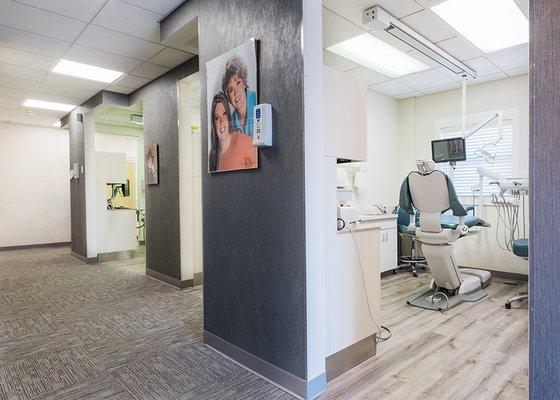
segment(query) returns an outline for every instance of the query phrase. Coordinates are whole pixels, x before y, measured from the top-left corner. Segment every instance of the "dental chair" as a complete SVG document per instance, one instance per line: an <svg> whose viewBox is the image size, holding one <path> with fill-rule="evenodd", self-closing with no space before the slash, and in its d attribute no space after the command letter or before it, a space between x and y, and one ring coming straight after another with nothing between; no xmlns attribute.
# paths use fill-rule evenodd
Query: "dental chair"
<svg viewBox="0 0 560 400"><path fill-rule="evenodd" d="M401 188L399 205L410 215L414 206L419 212L419 225L416 229L416 237L421 244L422 253L426 259L433 278L428 290L409 299L407 304L431 310L447 310L465 301L478 301L486 296L484 289L490 284L491 274L487 271L475 269L459 269L453 253L453 243L461 238L476 233L470 229L479 226L490 226L486 222L475 216L467 219L467 212L458 199L451 180L442 172L435 169L435 163L430 160L418 162L418 171L411 172L403 182ZM449 210L453 212L452 216L441 216Z"/></svg>

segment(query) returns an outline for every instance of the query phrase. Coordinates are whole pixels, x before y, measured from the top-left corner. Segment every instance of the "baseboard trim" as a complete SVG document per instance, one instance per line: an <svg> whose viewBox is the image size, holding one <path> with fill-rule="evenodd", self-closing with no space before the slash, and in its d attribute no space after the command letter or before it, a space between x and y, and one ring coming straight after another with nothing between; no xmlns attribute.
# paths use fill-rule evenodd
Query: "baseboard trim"
<svg viewBox="0 0 560 400"><path fill-rule="evenodd" d="M181 280L164 274L146 267L146 275L181 289L191 287L193 287L193 279L185 280Z"/></svg>
<svg viewBox="0 0 560 400"><path fill-rule="evenodd" d="M22 250L28 249L43 248L59 247L68 246L72 243L69 242L56 242L52 243L33 244L29 245L22 245L10 246L0 247L0 251Z"/></svg>
<svg viewBox="0 0 560 400"><path fill-rule="evenodd" d="M132 259L134 255L132 250L125 250L121 251L104 253L100 253L98 254L98 258L99 262L107 262L121 260Z"/></svg>
<svg viewBox="0 0 560 400"><path fill-rule="evenodd" d="M82 255L73 251L72 250L71 254L73 257L87 264L95 264L98 262L98 258L96 257L89 258L85 257Z"/></svg>
<svg viewBox="0 0 560 400"><path fill-rule="evenodd" d="M485 270L491 273L492 277L494 277L507 280L519 281L524 282L528 282L528 275L516 273L484 269Z"/></svg>
<svg viewBox="0 0 560 400"><path fill-rule="evenodd" d="M204 341L205 345L250 371L286 391L301 399L314 399L326 390L326 374L324 373L310 381L306 381L278 367L247 352L207 331L204 331Z"/></svg>
<svg viewBox="0 0 560 400"><path fill-rule="evenodd" d="M328 382L375 355L377 351L375 336L371 335L331 355L326 358L326 377Z"/></svg>
<svg viewBox="0 0 560 400"><path fill-rule="evenodd" d="M203 272L198 272L200 273L194 273L193 276L193 285L195 286L202 285L203 283Z"/></svg>

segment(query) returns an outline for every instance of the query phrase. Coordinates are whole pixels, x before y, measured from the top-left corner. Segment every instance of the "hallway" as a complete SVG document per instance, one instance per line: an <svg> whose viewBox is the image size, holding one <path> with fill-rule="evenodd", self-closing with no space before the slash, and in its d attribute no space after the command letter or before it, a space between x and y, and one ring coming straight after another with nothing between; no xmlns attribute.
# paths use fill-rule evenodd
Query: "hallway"
<svg viewBox="0 0 560 400"><path fill-rule="evenodd" d="M0 399L258 399L287 399L291 396L202 345L202 301L198 292L183 291L127 269L101 265L86 265L71 257L69 247L0 252Z"/></svg>

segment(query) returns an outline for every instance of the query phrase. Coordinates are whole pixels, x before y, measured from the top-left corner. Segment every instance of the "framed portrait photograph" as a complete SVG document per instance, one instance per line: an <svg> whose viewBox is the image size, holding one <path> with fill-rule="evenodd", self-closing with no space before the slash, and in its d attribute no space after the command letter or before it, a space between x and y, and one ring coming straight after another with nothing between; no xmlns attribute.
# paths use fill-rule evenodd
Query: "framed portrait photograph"
<svg viewBox="0 0 560 400"><path fill-rule="evenodd" d="M157 185L159 182L159 147L157 143L152 144L147 144L145 147L145 180L147 185Z"/></svg>
<svg viewBox="0 0 560 400"><path fill-rule="evenodd" d="M211 173L258 168L258 148L252 145L253 135L253 109L258 103L257 95L258 91L257 82L257 43L255 39L251 39L246 43L206 63L207 75L208 146L208 171Z"/></svg>

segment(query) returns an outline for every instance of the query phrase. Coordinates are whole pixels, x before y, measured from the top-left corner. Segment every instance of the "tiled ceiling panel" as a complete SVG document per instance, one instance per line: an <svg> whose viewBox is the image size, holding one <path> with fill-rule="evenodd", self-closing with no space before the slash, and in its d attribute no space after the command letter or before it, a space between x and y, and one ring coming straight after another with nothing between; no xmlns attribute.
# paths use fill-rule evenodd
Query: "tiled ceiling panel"
<svg viewBox="0 0 560 400"><path fill-rule="evenodd" d="M125 73L129 72L142 64L143 61L110 53L100 50L75 44L71 46L67 53L65 54L64 58L73 61L97 66Z"/></svg>
<svg viewBox="0 0 560 400"><path fill-rule="evenodd" d="M119 55L146 61L165 48L165 47L159 44L151 42L107 29L90 24L75 42L79 44Z"/></svg>
<svg viewBox="0 0 560 400"><path fill-rule="evenodd" d="M170 70L170 68L157 65L148 63L143 63L138 67L134 69L131 73L136 76L138 76L150 79L154 79L162 75Z"/></svg>
<svg viewBox="0 0 560 400"><path fill-rule="evenodd" d="M526 73L528 69L528 45L526 44L486 54L472 44L432 11L429 8L441 3L446 0L379 0L375 1L365 0L323 0L323 42L324 48L363 33L368 32L428 66L428 70L392 79L381 81L382 77L378 72L370 70L349 60L324 50L323 57L324 64L370 84L368 88L399 99L446 91L462 86L462 77L385 31L370 30L362 24L362 11L373 6L377 5L453 57L462 62L478 73L478 79L468 81L469 85L505 78ZM527 15L528 0L515 0L523 12Z"/></svg>
<svg viewBox="0 0 560 400"><path fill-rule="evenodd" d="M4 60L0 58L0 76L7 77L22 79L38 82L43 78L46 72L42 70L27 67L20 65L4 63Z"/></svg>
<svg viewBox="0 0 560 400"><path fill-rule="evenodd" d="M57 60L56 58L35 54L12 48L4 47L0 47L0 60L4 63L24 67L29 66L35 69L46 71L51 69L56 64Z"/></svg>
<svg viewBox="0 0 560 400"><path fill-rule="evenodd" d="M159 14L165 16L179 5L186 0L122 0L128 3L145 9Z"/></svg>
<svg viewBox="0 0 560 400"><path fill-rule="evenodd" d="M0 0L0 25L1 25L44 36L69 42L73 41L85 26L85 22L74 19L9 0Z"/></svg>
<svg viewBox="0 0 560 400"><path fill-rule="evenodd" d="M160 30L158 20L162 17L158 14L129 4L118 0L109 0L105 6L93 20L93 24L133 36L155 42L159 41Z"/></svg>
<svg viewBox="0 0 560 400"><path fill-rule="evenodd" d="M19 2L58 14L70 17L82 21L89 22L95 15L106 1L107 0L16 0Z"/></svg>
<svg viewBox="0 0 560 400"><path fill-rule="evenodd" d="M194 54L189 53L179 50L168 47L153 57L149 59L149 62L154 64L163 66L173 68L177 66L195 56Z"/></svg>
<svg viewBox="0 0 560 400"><path fill-rule="evenodd" d="M7 27L0 26L0 46L22 50L35 54L44 55L56 58L61 57L65 52L69 46L68 42L63 41Z"/></svg>

